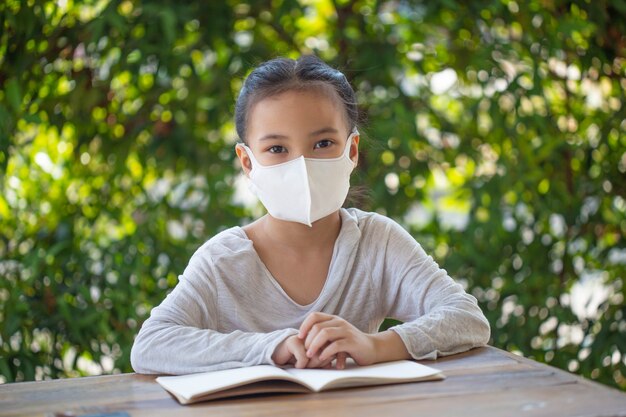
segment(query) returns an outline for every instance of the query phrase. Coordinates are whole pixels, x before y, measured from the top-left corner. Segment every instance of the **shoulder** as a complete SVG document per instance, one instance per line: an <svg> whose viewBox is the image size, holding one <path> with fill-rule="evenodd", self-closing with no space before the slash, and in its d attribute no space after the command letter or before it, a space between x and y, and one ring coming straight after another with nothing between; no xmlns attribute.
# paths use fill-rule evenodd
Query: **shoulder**
<svg viewBox="0 0 626 417"><path fill-rule="evenodd" d="M364 237L371 235L377 236L379 238L385 236L392 238L398 236L414 240L412 236L396 221L384 215L374 212L368 212L355 208L347 208L345 210L346 214L355 220Z"/></svg>
<svg viewBox="0 0 626 417"><path fill-rule="evenodd" d="M380 259L388 259L392 263L403 264L405 261L425 258L426 254L420 244L405 228L393 219L381 214L372 212L366 212L356 209L346 209L346 213L356 220L361 233L360 240L360 250L366 253L368 257Z"/></svg>
<svg viewBox="0 0 626 417"><path fill-rule="evenodd" d="M204 269L216 264L233 261L238 261L251 255L254 249L252 243L247 237L244 231L240 227L236 226L222 231L212 237L203 243L195 252L192 256L189 262L189 266L200 266Z"/></svg>

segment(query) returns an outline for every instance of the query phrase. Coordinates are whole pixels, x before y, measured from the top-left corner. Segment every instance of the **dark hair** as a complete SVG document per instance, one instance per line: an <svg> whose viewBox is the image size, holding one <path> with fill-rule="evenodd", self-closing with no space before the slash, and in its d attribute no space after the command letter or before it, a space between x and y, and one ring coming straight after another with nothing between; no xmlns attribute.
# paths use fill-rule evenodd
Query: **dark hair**
<svg viewBox="0 0 626 417"><path fill-rule="evenodd" d="M356 127L358 118L357 102L355 93L343 73L331 67L314 55L305 55L297 60L282 58L272 59L261 64L248 75L239 94L235 108L235 120L237 133L240 140L246 143L246 133L248 113L252 106L262 99L290 90L301 90L319 88L331 88L337 95L344 105L347 124L350 130Z"/></svg>

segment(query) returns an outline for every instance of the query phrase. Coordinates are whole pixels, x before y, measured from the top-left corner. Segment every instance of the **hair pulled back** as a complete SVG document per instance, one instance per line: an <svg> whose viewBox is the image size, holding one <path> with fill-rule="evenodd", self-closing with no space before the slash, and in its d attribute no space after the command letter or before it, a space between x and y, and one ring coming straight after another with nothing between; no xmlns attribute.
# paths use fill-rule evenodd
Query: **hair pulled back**
<svg viewBox="0 0 626 417"><path fill-rule="evenodd" d="M343 73L333 68L314 55L306 55L296 60L283 58L277 58L264 62L251 72L245 81L238 97L235 108L235 123L238 136L243 142L247 142L246 135L248 114L250 110L256 103L265 98L276 95L289 90L303 90L328 87L335 91L344 106L347 125L351 129L356 127L358 119L358 112L356 96L354 91Z"/></svg>

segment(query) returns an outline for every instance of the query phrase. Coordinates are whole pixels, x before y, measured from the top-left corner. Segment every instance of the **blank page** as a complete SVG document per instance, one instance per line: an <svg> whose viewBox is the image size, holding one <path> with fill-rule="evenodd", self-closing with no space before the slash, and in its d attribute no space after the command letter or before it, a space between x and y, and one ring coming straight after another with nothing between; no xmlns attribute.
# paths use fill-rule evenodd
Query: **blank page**
<svg viewBox="0 0 626 417"><path fill-rule="evenodd" d="M278 367L267 365L260 365L249 367L239 368L201 373L188 375L159 377L155 379L163 388L180 396L188 400L197 395L203 394L207 394L224 389L239 386L251 382L270 379L293 380L294 378L286 372Z"/></svg>
<svg viewBox="0 0 626 417"><path fill-rule="evenodd" d="M365 366L358 366L353 361L349 361L344 370L330 369L302 369L290 368L285 370L307 384L312 390L317 391L326 388L334 388L351 386L374 385L412 381L417 381L423 379L440 379L444 376L439 370L408 360L401 360Z"/></svg>

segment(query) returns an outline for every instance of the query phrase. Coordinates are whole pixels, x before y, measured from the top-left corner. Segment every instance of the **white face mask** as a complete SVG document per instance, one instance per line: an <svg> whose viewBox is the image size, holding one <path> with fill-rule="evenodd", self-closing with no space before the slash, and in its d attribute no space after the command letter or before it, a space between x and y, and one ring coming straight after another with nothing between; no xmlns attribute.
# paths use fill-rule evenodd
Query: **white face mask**
<svg viewBox="0 0 626 417"><path fill-rule="evenodd" d="M349 188L350 175L356 164L349 157L350 147L353 137L359 133L355 130L348 138L343 154L336 158L306 158L302 156L284 163L273 165L261 165L255 158L252 152L247 146L242 145L252 162L252 168L250 172L250 189L260 200L272 217L282 220L297 222L310 226L316 221L340 209L346 199Z"/></svg>

